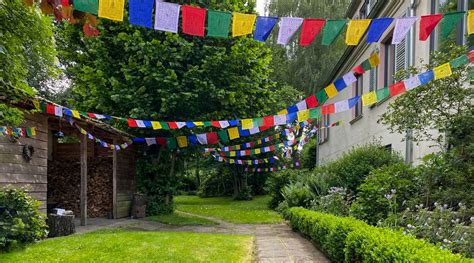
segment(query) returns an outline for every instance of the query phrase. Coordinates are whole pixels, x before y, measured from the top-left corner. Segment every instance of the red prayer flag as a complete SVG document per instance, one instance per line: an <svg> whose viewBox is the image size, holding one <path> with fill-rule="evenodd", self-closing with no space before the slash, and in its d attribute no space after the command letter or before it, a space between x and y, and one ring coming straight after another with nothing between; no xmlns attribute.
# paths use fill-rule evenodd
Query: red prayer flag
<svg viewBox="0 0 474 263"><path fill-rule="evenodd" d="M163 137L158 137L157 139L156 137L157 144L160 145L167 145L167 139Z"/></svg>
<svg viewBox="0 0 474 263"><path fill-rule="evenodd" d="M254 141L250 142L250 147L254 147L254 142L252 142Z"/></svg>
<svg viewBox="0 0 474 263"><path fill-rule="evenodd" d="M167 122L170 129L178 129L177 123L175 122Z"/></svg>
<svg viewBox="0 0 474 263"><path fill-rule="evenodd" d="M218 128L221 128L221 126L219 122L220 121L211 121L211 126Z"/></svg>
<svg viewBox="0 0 474 263"><path fill-rule="evenodd" d="M55 115L55 106L52 104L48 103L46 108L46 112L49 114Z"/></svg>
<svg viewBox="0 0 474 263"><path fill-rule="evenodd" d="M207 133L207 143L210 144L217 144L218 142L218 136L217 132L211 132Z"/></svg>
<svg viewBox="0 0 474 263"><path fill-rule="evenodd" d="M92 118L96 118L95 114L93 113L87 112L87 115Z"/></svg>
<svg viewBox="0 0 474 263"><path fill-rule="evenodd" d="M318 103L316 97L313 95L310 96L305 99L307 106L307 108L314 108L318 106Z"/></svg>
<svg viewBox="0 0 474 263"><path fill-rule="evenodd" d="M264 118L263 116L264 124L263 126L274 126L274 117L272 116L265 116Z"/></svg>
<svg viewBox="0 0 474 263"><path fill-rule="evenodd" d="M207 10L203 8L200 8L187 5L184 5L181 7L182 11L182 29L183 33L196 36L204 36L205 30L205 26L206 14Z"/></svg>
<svg viewBox="0 0 474 263"><path fill-rule="evenodd" d="M307 46L311 44L314 39L320 31L324 25L326 21L322 19L304 19L302 26L302 30L300 36L300 45L303 46Z"/></svg>
<svg viewBox="0 0 474 263"><path fill-rule="evenodd" d="M392 97L402 93L405 92L405 86L403 81L396 83L390 86L389 88L390 96Z"/></svg>
<svg viewBox="0 0 474 263"><path fill-rule="evenodd" d="M63 6L64 7L69 5L69 0L61 0L60 2L62 7Z"/></svg>
<svg viewBox="0 0 474 263"><path fill-rule="evenodd" d="M245 155L248 156L251 154L251 150L247 149L246 151L245 149Z"/></svg>
<svg viewBox="0 0 474 263"><path fill-rule="evenodd" d="M220 152L220 155L224 157L225 157L225 152Z"/></svg>
<svg viewBox="0 0 474 263"><path fill-rule="evenodd" d="M474 50L470 51L467 55L468 59L473 63L474 63Z"/></svg>
<svg viewBox="0 0 474 263"><path fill-rule="evenodd" d="M271 126L268 126L264 125L266 126L261 126L259 127L260 131L261 132L262 132L269 129Z"/></svg>
<svg viewBox="0 0 474 263"><path fill-rule="evenodd" d="M335 112L335 108L333 103L331 104L329 104L322 107L322 114L325 115L330 114Z"/></svg>
<svg viewBox="0 0 474 263"><path fill-rule="evenodd" d="M429 15L421 16L420 24L419 39L422 41L426 41L429 36L436 26L440 21L443 17L443 14L432 14L434 15Z"/></svg>
<svg viewBox="0 0 474 263"><path fill-rule="evenodd" d="M83 26L83 31L85 36L88 37L94 37L99 36L99 32L92 24L86 23Z"/></svg>
<svg viewBox="0 0 474 263"><path fill-rule="evenodd" d="M359 65L355 67L354 67L352 71L356 74L359 74L360 75L365 73L365 71L362 66L363 65Z"/></svg>
<svg viewBox="0 0 474 263"><path fill-rule="evenodd" d="M129 119L127 120L129 127L132 127L137 128L138 126L135 120L133 119Z"/></svg>

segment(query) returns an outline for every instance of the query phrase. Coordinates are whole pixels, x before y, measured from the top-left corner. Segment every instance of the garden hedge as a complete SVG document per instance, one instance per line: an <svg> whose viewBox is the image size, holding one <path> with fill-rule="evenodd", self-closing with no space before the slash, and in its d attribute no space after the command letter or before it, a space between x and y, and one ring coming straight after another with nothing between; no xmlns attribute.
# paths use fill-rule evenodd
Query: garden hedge
<svg viewBox="0 0 474 263"><path fill-rule="evenodd" d="M473 262L468 259L441 249L434 245L422 240L383 228L371 226L362 221L349 217L339 217L334 215L317 212L298 207L293 207L284 212L284 216L289 222L292 228L302 233L307 236L334 262Z"/></svg>

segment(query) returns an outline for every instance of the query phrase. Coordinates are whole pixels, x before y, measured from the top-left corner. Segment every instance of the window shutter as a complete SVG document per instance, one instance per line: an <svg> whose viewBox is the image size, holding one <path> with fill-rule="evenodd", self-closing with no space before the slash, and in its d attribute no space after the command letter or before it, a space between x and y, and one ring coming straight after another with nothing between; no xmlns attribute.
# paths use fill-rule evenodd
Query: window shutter
<svg viewBox="0 0 474 263"><path fill-rule="evenodd" d="M395 68L394 72L395 74L399 71L403 69L407 68L407 45L408 43L407 38L410 36L407 34L406 38L400 43L396 45L395 46Z"/></svg>
<svg viewBox="0 0 474 263"><path fill-rule="evenodd" d="M376 67L370 70L370 76L369 91L372 91L377 89L377 75L378 67Z"/></svg>

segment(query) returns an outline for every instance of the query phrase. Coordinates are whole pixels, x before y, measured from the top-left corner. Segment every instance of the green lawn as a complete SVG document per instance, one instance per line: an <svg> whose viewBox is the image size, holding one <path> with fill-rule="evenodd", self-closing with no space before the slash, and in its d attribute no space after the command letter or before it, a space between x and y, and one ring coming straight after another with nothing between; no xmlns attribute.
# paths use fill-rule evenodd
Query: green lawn
<svg viewBox="0 0 474 263"><path fill-rule="evenodd" d="M177 210L189 213L217 218L226 221L234 223L253 224L269 224L282 222L282 219L280 215L267 207L269 200L269 196L257 196L251 201L235 201L229 197L224 197L202 198L195 196L178 196L174 198L177 205Z"/></svg>
<svg viewBox="0 0 474 263"><path fill-rule="evenodd" d="M206 219L188 215L176 211L175 213L168 215L158 215L154 216L146 217L146 220L156 221L164 224L175 225L216 225L217 223L213 221Z"/></svg>
<svg viewBox="0 0 474 263"><path fill-rule="evenodd" d="M36 244L30 245L25 249L4 254L0 254L0 262L130 262L247 262L252 261L253 237L249 235L238 235L191 233L147 232L136 232L120 230L104 230L84 234L80 234L64 237L44 240Z"/></svg>

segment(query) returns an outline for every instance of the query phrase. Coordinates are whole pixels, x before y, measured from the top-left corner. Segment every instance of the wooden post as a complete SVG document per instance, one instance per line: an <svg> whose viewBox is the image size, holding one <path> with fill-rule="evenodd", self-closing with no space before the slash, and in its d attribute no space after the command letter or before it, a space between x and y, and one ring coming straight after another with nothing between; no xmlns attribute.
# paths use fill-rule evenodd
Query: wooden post
<svg viewBox="0 0 474 263"><path fill-rule="evenodd" d="M113 217L114 219L117 218L117 166L118 162L117 157L117 151L114 147L113 154L113 169L112 188L113 186L112 192L113 206L112 204L113 212ZM112 144L117 145L117 141L114 137L113 142L114 143Z"/></svg>
<svg viewBox="0 0 474 263"><path fill-rule="evenodd" d="M86 134L81 134L80 154L81 172L81 177L80 200L80 222L81 226L85 226L87 223L87 139Z"/></svg>

